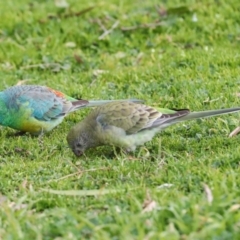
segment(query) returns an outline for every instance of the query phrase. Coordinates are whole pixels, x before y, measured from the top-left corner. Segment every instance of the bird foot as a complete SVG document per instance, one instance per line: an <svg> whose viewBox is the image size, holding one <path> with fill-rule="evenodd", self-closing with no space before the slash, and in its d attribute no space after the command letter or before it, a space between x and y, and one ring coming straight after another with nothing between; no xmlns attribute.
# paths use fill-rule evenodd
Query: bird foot
<svg viewBox="0 0 240 240"><path fill-rule="evenodd" d="M138 158L134 156L128 156L128 160L131 161L139 161L139 158Z"/></svg>
<svg viewBox="0 0 240 240"><path fill-rule="evenodd" d="M117 148L118 149L114 149L113 153L115 156L115 157L124 156L126 158L128 159L126 160L134 161L139 160L138 158L134 156L133 152L128 150L129 149L125 149Z"/></svg>
<svg viewBox="0 0 240 240"><path fill-rule="evenodd" d="M20 132L22 131L8 134L8 136L13 137L23 136L26 135L26 132Z"/></svg>

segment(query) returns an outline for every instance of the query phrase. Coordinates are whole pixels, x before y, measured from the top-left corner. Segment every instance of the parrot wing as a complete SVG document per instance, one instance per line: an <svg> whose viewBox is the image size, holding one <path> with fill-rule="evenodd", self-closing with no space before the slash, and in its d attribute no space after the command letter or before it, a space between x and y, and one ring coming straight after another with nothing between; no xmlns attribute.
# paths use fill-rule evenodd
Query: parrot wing
<svg viewBox="0 0 240 240"><path fill-rule="evenodd" d="M23 85L21 86L15 86L9 89L5 93L10 95L10 100L8 103L9 107L19 109L22 107L28 108L32 110L32 115L39 120L44 121L48 121L65 115L74 109L84 106L88 103L88 101L82 100L77 100L72 102L64 98L60 93L48 88L49 87L30 85Z"/></svg>
<svg viewBox="0 0 240 240"><path fill-rule="evenodd" d="M151 107L141 104L137 104L130 102L114 102L102 106L98 108L98 112L96 120L105 128L109 126L113 126L121 128L125 130L127 134L133 134L145 129L150 129L156 127L158 127L171 119L179 118L188 114L190 110L180 110L178 111L166 109L162 109L159 111Z"/></svg>

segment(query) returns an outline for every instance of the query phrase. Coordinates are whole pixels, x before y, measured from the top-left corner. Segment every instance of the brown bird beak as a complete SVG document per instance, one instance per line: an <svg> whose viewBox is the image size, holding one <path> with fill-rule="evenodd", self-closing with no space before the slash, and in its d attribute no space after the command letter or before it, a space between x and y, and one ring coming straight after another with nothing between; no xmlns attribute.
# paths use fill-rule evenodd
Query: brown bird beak
<svg viewBox="0 0 240 240"><path fill-rule="evenodd" d="M79 150L74 150L74 154L79 157L83 154L83 152Z"/></svg>

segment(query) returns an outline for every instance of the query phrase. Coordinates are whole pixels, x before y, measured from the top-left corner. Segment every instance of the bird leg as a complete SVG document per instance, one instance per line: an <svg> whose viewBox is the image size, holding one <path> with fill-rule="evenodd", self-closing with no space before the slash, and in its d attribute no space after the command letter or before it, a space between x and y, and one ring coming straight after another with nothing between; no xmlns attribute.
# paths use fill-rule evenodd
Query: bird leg
<svg viewBox="0 0 240 240"><path fill-rule="evenodd" d="M39 147L40 145L41 150L44 150L44 146L43 139L44 133L42 128L41 132L38 137Z"/></svg>
<svg viewBox="0 0 240 240"><path fill-rule="evenodd" d="M140 160L133 155L135 154L129 154L134 152L133 151L132 149L116 148L114 146L113 155L114 153L115 157L118 157L119 153L121 155L125 155L123 156L127 157L128 160L132 160L136 161L134 160Z"/></svg>

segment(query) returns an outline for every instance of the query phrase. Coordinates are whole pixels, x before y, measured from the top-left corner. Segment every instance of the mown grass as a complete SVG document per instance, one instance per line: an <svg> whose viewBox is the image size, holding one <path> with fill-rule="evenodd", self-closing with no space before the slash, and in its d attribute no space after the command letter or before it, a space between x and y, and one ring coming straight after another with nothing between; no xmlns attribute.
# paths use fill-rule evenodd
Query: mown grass
<svg viewBox="0 0 240 240"><path fill-rule="evenodd" d="M216 240L239 239L240 229L240 220L239 137L229 138L229 133L239 125L239 113L205 120L192 121L169 128L143 147L138 149L132 157L122 154L114 155L112 147L107 147L91 150L84 156L77 159L67 146L65 138L69 128L84 117L90 110L86 109L70 115L61 125L41 138L34 138L30 136L13 137L14 130L1 127L0 138L0 205L0 239L181 239L212 239ZM240 55L238 50L240 45L240 34L239 9L237 1L131 1L85 1L68 0L69 8L60 9L51 1L9 0L0 2L0 89L4 89L26 79L28 84L47 85L73 96L89 99L118 99L135 97L146 100L147 104L157 107L180 108L189 108L195 111L240 106L238 95L240 79L239 74ZM123 190L123 192L92 196L68 196L43 192L42 188L60 190L81 190L108 189ZM147 201L157 205L149 212L143 212L143 203ZM104 29L110 29L115 25L114 29L101 40ZM75 14L90 7L95 7L84 14ZM134 26L133 30L125 29Z"/></svg>

